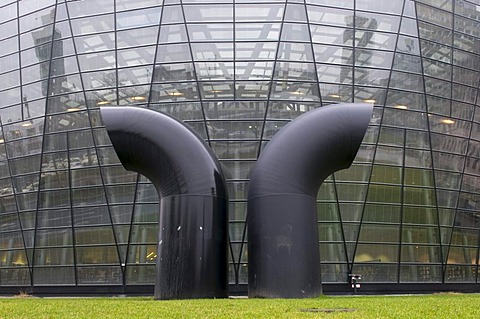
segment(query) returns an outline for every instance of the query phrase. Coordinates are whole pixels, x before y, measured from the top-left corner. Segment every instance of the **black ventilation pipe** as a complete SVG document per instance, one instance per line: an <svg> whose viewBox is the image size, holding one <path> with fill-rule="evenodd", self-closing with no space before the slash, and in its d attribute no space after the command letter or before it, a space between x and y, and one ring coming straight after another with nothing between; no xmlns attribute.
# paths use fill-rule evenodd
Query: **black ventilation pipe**
<svg viewBox="0 0 480 319"><path fill-rule="evenodd" d="M316 206L316 195L323 180L337 170L348 168L356 155L369 123L373 108L371 104L338 104L322 107L308 112L297 118L283 128L275 135L262 152L251 174L248 197L248 245L249 297L290 298L314 297L322 294Z"/></svg>
<svg viewBox="0 0 480 319"><path fill-rule="evenodd" d="M110 139L121 162L126 169L142 174L152 181L158 191L160 202L159 232L156 265L155 299L220 298L228 296L227 285L227 199L225 181L220 166L213 153L200 137L181 122L165 114L150 110L136 107L101 107L101 114Z"/></svg>

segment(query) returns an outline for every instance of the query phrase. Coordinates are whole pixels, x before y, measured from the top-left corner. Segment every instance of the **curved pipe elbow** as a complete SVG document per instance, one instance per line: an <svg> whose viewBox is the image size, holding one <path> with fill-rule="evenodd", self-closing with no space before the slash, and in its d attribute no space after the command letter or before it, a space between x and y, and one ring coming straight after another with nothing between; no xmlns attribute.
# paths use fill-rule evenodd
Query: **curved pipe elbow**
<svg viewBox="0 0 480 319"><path fill-rule="evenodd" d="M337 170L348 168L352 163L367 129L373 110L373 104L336 104L315 109L300 116L280 130L267 145L260 155L252 173L250 183L249 199L272 194L295 194L315 196L323 180Z"/></svg>
<svg viewBox="0 0 480 319"><path fill-rule="evenodd" d="M340 104L318 108L297 118L283 128L275 135L262 152L253 170L249 186L248 203L248 231L249 297L299 298L320 296L322 288L319 264L320 260L318 245L318 229L316 209L316 193L326 177L336 171L350 166L359 148L369 123L373 106L366 104Z"/></svg>
<svg viewBox="0 0 480 319"><path fill-rule="evenodd" d="M192 195L207 195L227 198L224 180L220 166L214 154L201 138L184 124L168 115L148 109L136 107L101 107L100 111L106 128L115 150L123 166L128 170L137 172L147 177L155 186L161 197L173 195L187 194Z"/></svg>

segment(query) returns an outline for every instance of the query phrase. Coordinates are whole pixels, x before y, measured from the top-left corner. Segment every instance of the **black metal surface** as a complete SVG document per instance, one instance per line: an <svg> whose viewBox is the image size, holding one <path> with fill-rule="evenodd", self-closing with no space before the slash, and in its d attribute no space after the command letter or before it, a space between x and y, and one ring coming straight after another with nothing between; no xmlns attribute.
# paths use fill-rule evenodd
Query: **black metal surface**
<svg viewBox="0 0 480 319"><path fill-rule="evenodd" d="M220 166L215 156L203 140L184 124L168 115L150 110L136 107L102 107L101 112L108 134L119 158L125 168L143 174L152 181L158 191L160 199L160 216L159 239L157 251L157 269L155 295L155 299L214 298L227 297L227 226L228 218L226 185Z"/></svg>
<svg viewBox="0 0 480 319"><path fill-rule="evenodd" d="M371 104L337 104L316 109L297 118L280 130L272 139L262 152L251 174L248 198L248 251L249 273L249 297L313 297L322 294L316 208L316 195L323 180L337 170L348 168L356 155L369 123L373 108Z"/></svg>
<svg viewBox="0 0 480 319"><path fill-rule="evenodd" d="M156 266L157 272L155 291L154 295L159 299L171 299L171 296L182 296L190 298L223 297L228 296L226 269L227 251L225 245L226 229L226 221L208 212L215 212L219 215L226 216L227 203L225 199L211 196L181 195L173 195L161 198L160 209L160 224L159 231L161 238L158 247L158 254Z"/></svg>

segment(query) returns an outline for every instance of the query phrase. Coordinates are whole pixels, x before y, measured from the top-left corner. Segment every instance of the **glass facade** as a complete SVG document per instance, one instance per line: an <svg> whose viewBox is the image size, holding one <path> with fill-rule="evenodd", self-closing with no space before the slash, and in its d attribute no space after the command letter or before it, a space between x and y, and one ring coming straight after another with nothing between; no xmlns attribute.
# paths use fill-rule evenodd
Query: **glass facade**
<svg viewBox="0 0 480 319"><path fill-rule="evenodd" d="M318 223L322 278L325 285L346 284L350 273L362 274L364 284L479 284L480 202L480 0L44 0L0 1L0 291L17 287L70 287L70 291L81 291L82 287L96 287L101 291L153 290L155 270L159 199L152 184L143 176L124 170L115 153L98 112L101 105L137 105L172 114L196 130L208 143L222 163L227 180L229 195L229 280L233 287L247 287L246 198L250 171L263 147L280 128L303 112L325 105L342 102L374 103L374 116L352 168L331 175L318 192Z"/></svg>

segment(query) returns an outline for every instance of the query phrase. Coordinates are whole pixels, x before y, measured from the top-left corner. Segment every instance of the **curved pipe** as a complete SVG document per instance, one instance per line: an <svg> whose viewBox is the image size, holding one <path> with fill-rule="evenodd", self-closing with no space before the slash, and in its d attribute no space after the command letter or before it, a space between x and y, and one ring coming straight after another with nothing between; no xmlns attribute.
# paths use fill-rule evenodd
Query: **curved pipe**
<svg viewBox="0 0 480 319"><path fill-rule="evenodd" d="M159 242L157 249L157 273L155 287L155 299L218 298L227 296L227 195L225 181L220 165L212 151L196 133L181 122L165 114L151 110L135 107L102 107L100 111L109 136L120 161L127 170L138 172L151 180L158 192L160 200Z"/></svg>
<svg viewBox="0 0 480 319"><path fill-rule="evenodd" d="M316 206L316 195L323 180L336 171L350 166L359 148L369 123L373 109L372 104L337 104L323 107L308 112L297 118L283 128L275 135L262 152L251 174L248 197L248 251L249 273L249 297L312 297L322 294Z"/></svg>
<svg viewBox="0 0 480 319"><path fill-rule="evenodd" d="M226 198L226 190L221 169L216 157L211 150L196 133L181 122L166 114L151 110L137 107L101 107L101 113L110 138L122 164L127 170L134 171L146 176L155 186L162 197L181 194L200 195L213 195Z"/></svg>

